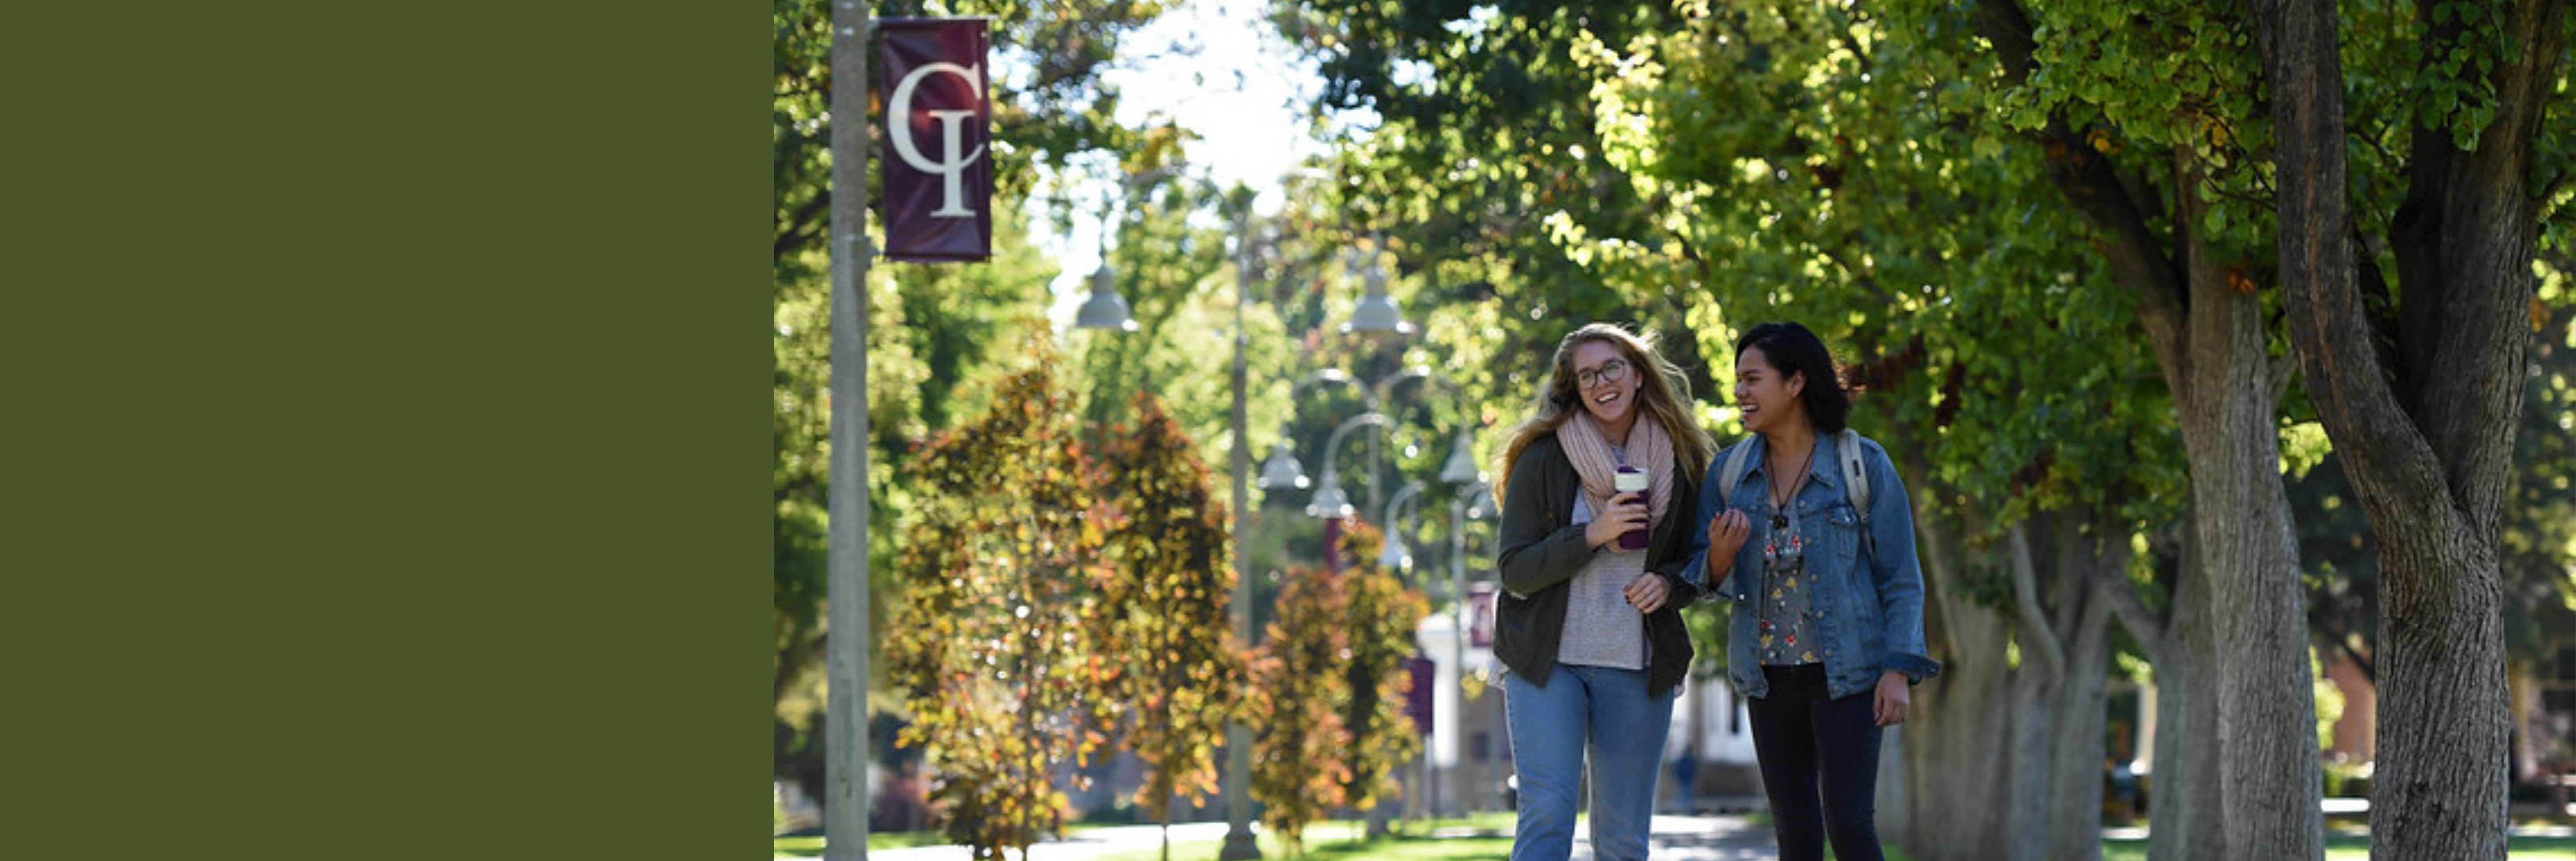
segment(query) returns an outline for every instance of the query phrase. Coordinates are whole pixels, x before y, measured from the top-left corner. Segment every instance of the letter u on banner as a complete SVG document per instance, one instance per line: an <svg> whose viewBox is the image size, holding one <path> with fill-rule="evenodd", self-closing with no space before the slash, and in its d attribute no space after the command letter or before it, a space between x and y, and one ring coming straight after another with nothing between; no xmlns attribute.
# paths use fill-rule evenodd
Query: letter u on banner
<svg viewBox="0 0 2576 861"><path fill-rule="evenodd" d="M988 35L984 18L897 18L879 20L886 149L883 160L883 220L887 237L884 256L891 260L924 262L977 261L990 258L992 175L989 145L990 106L987 83Z"/></svg>

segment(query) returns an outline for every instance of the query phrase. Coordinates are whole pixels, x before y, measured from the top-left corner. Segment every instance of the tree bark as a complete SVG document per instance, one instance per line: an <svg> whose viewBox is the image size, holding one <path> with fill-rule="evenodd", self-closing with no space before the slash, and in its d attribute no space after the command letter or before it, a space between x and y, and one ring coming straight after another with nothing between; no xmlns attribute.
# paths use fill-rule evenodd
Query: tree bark
<svg viewBox="0 0 2576 861"><path fill-rule="evenodd" d="M2108 761L2107 743L2110 604L2110 588L2128 589L2123 577L2130 555L2125 535L2105 535L2098 542L2076 527L2085 520L2063 515L2058 526L2060 618L2069 670L2057 689L2052 763L2054 768L2050 838L2044 858L2060 861L2094 861L2100 857L2102 796Z"/></svg>
<svg viewBox="0 0 2576 861"><path fill-rule="evenodd" d="M2360 292L2388 286L2359 283L2351 247L2345 125L2335 8L2329 0L2250 0L2273 98L2282 275L2293 342L2323 424L2344 462L2378 539L2383 597L2378 679L2380 727L2372 813L2374 859L2502 859L2506 854L2509 713L2501 628L2500 519L2527 359L2537 220L2527 187L2547 87L2566 47L2563 0L2528 0L2496 10L2507 41L2523 47L2518 57L2497 57L2494 112L2476 150L2458 150L2445 127L2417 132L2408 197L2391 228L2398 280L2395 368L2385 363L2372 337L2391 328L2369 310ZM2436 22L2429 3L2419 12L2427 57L2438 57L2463 40L2459 21Z"/></svg>
<svg viewBox="0 0 2576 861"><path fill-rule="evenodd" d="M2051 785L2056 773L2052 758L2050 707L2057 705L2056 691L2066 674L2066 656L2039 603L2036 568L2029 537L2030 521L2007 526L2006 540L2010 551L2009 570L2015 593L2014 639L2018 642L2022 665L2013 673L2009 789L2011 817L2004 861L2036 861L2043 858L2052 837L2050 815L2056 811L2051 799L2062 788Z"/></svg>
<svg viewBox="0 0 2576 861"><path fill-rule="evenodd" d="M2163 628L2162 649L2153 656L2158 695L2149 802L2150 819L2149 861L2195 861L2226 857L2226 841L2220 815L2224 796L2215 757L2218 720L2213 667L2217 661L2216 640L2208 633L2217 595L2189 529L2185 529L2178 577L2171 598L2172 613Z"/></svg>
<svg viewBox="0 0 2576 861"><path fill-rule="evenodd" d="M1940 679L1916 689L1903 750L1910 806L1904 832L1886 832L1885 837L1922 861L1995 858L2001 855L2007 805L2000 803L2004 758L1990 753L2004 749L2009 677L2003 661L2007 633L2001 616L1970 601L1956 585L1963 576L1956 559L1959 533L1971 527L1933 512L1930 493L1916 493L1918 545L1926 578L1926 628L1932 655L1946 663ZM1909 486L1932 486L1915 483L1917 474L1908 474Z"/></svg>
<svg viewBox="0 0 2576 861"><path fill-rule="evenodd" d="M2265 325L2258 296L2229 289L2225 272L2193 233L2182 238L2189 280L2191 315L2183 333L2192 362L2176 398L2191 473L2196 551L2225 599L2214 601L2210 630L2224 651L2217 665L2219 773L2227 799L2222 809L2229 859L2319 859L2323 852L2319 753L2314 728L2313 674L2306 646L2306 616L2284 486L2281 482ZM2186 151L2175 155L2180 224L2199 223L2199 163Z"/></svg>
<svg viewBox="0 0 2576 861"><path fill-rule="evenodd" d="M2115 281L2136 293L2135 310L2174 397L2191 473L2193 548L2200 574L2227 597L2206 603L2206 626L2176 626L2169 636L2211 638L2179 650L2214 659L2173 682L2213 684L2217 726L2170 751L2160 744L2158 759L2174 754L2212 758L2214 799L2225 839L2221 853L2191 856L2306 861L2323 857L2312 683L2304 642L2305 616L2286 499L2279 478L2275 403L2260 300L2228 288L2223 265L2206 257L2191 230L2200 215L2200 166L2186 148L2175 153L2173 252L2168 252L2146 214L2152 209L2059 116L2037 134L2050 151L2049 175L2071 206L2095 226ZM2026 79L2034 66L2032 27L2015 0L1980 0L1978 25L2014 80ZM2158 820L2153 840L2196 839Z"/></svg>
<svg viewBox="0 0 2576 861"><path fill-rule="evenodd" d="M1941 680L1920 693L1902 753L1911 783L1904 794L1906 830L1888 834L1922 861L2056 861L2099 857L2098 824L2107 695L2109 606L2095 585L2099 570L2125 568L2125 554L2108 565L2069 523L2080 522L2079 511L2050 514L2007 528L2016 590L2025 596L2011 614L1974 603L1954 584L1959 570L1951 560L1955 536L1945 532L1922 541L1928 585L1927 623L1935 650L1949 662ZM2049 536L2050 554L2030 552L2032 531ZM2016 670L2007 663L2008 644L2018 639L2023 660Z"/></svg>

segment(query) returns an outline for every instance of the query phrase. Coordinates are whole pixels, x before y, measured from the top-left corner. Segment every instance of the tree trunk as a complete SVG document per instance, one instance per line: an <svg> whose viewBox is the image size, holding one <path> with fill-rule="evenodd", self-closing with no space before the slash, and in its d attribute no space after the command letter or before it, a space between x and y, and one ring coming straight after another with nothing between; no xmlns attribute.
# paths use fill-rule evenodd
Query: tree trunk
<svg viewBox="0 0 2576 861"><path fill-rule="evenodd" d="M2100 857L2103 783L2106 776L2110 606L2109 588L2129 588L2124 578L2130 554L2125 536L2106 534L2098 543L2077 530L2078 517L2062 516L2059 528L2059 627L2066 645L2069 667L2057 690L2053 712L2056 718L2052 759L2050 837L2044 858L2060 861L2094 861Z"/></svg>
<svg viewBox="0 0 2576 861"><path fill-rule="evenodd" d="M2517 56L2496 58L2493 112L2476 150L2457 150L2447 128L2419 129L2410 158L2408 198L2390 227L2398 277L2395 319L2368 309L2361 295L2389 285L2359 283L2350 236L2345 123L2334 4L2327 0L2252 0L2272 101L2279 192L2280 260L2294 344L2316 406L2378 537L2383 601L2378 675L2380 735L2372 801L2374 859L2500 859L2506 856L2509 713L2500 618L2499 517L2525 381L2537 222L2528 182L2546 93L2565 48L2567 6L2558 0L2528 0L2495 11L2505 42L2523 47ZM2427 58L2467 45L2460 20L2435 21L2429 3L2418 12ZM2392 352L2379 349L2390 331L2397 340Z"/></svg>
<svg viewBox="0 0 2576 861"><path fill-rule="evenodd" d="M2226 273L2194 235L2183 240L2190 291L2190 317L2183 334L2189 362L2176 399L2191 475L2196 550L2222 599L2214 602L2210 631L2217 639L2219 773L2227 797L2222 811L2229 859L2320 859L2323 852L2320 767L2304 604L2280 463L2267 335L2258 296L2229 289ZM2196 157L2185 151L2175 155L2180 200L2178 223L2197 223L2203 211L2198 189L2203 181Z"/></svg>
<svg viewBox="0 0 2576 861"><path fill-rule="evenodd" d="M2150 822L2149 861L2199 861L2225 857L2226 846L2221 819L2222 792L2216 758L2217 715L2213 667L2218 659L2215 639L2207 632L2217 595L2199 559L2190 531L2185 529L2179 574L2171 598L2172 611L2163 631L2161 648L2152 656L2157 690L2157 711L2148 804Z"/></svg>
<svg viewBox="0 0 2576 861"><path fill-rule="evenodd" d="M2203 210L2201 168L2187 147L2173 153L2175 209L2161 231L2148 206L2060 115L2035 134L2049 148L2048 175L2072 207L2092 224L2114 279L2136 295L2135 311L2174 398L2191 473L2193 547L2200 573L2224 598L2208 596L2202 623L2169 631L2168 650L2198 651L2210 660L2167 685L2211 684L2211 690L2172 692L2213 698L2217 725L2157 754L2199 757L2215 772L2211 796L2225 839L2221 852L2191 857L2307 861L2323 857L2312 681L2304 641L2306 622L2286 499L2279 478L2274 384L2260 300L2229 288L2224 265L2206 258L2192 230ZM2025 80L2036 66L2032 25L2015 0L1980 0L1977 24L2013 80ZM2154 831L2159 842L2184 837L2160 820Z"/></svg>
<svg viewBox="0 0 2576 861"><path fill-rule="evenodd" d="M2097 585L2100 570L2125 570L2125 547L2106 560L2070 524L2081 521L2081 511L2055 514L2011 527L2015 587L2028 598L2012 616L1972 602L1952 586L1959 574L1951 559L1952 535L1928 535L1923 543L1927 584L1927 630L1948 665L1939 681L1919 693L1902 752L1910 782L1904 794L1906 830L1889 836L1922 861L2051 861L2098 858L2100 797L2107 690L2109 608ZM2033 527L2055 535L2054 552L2040 556L2028 552L2027 535ZM2023 660L2018 670L2007 665L2008 646L2017 639Z"/></svg>
<svg viewBox="0 0 2576 861"><path fill-rule="evenodd" d="M2050 838L2049 778L2055 773L2049 760L2048 715L2054 679L2048 671L2035 666L2026 631L2022 637L2023 666L2013 674L2010 743L2006 757L2012 765L2007 780L2008 822L2004 835L2004 851L1995 857L2003 861L2041 861Z"/></svg>
<svg viewBox="0 0 2576 861"><path fill-rule="evenodd" d="M1916 690L1903 748L1911 809L1904 815L1906 830L1883 835L1922 861L1961 861L1994 858L2001 854L2006 809L1999 802L2004 758L1990 753L2004 749L2009 677L2004 664L2006 630L1999 615L1973 603L1957 585L1964 575L1955 561L1958 530L1940 527L1950 519L1930 516L1931 494L1917 493L1918 545L1926 578L1926 629L1933 656L1946 662L1942 676Z"/></svg>
<svg viewBox="0 0 2576 861"><path fill-rule="evenodd" d="M2012 796L2016 813L2006 858L2016 861L2065 861L2098 858L2101 787L2105 747L2108 603L2094 583L2105 562L2096 546L2078 528L2089 512L2080 508L2041 515L2009 529L2023 665L2015 672ZM2031 534L2049 536L2048 553L2033 552ZM2125 546L2112 558L2125 560Z"/></svg>
<svg viewBox="0 0 2576 861"><path fill-rule="evenodd" d="M2052 783L2057 771L2052 760L2050 708L2057 704L2056 692L2067 673L2068 658L2041 605L2035 557L2030 538L2033 523L2025 521L2006 527L2017 614L2015 635L2022 663L2013 673L2013 709L2010 715L2009 781L2010 817L2003 861L2041 861L2052 838L2053 795L2061 789Z"/></svg>

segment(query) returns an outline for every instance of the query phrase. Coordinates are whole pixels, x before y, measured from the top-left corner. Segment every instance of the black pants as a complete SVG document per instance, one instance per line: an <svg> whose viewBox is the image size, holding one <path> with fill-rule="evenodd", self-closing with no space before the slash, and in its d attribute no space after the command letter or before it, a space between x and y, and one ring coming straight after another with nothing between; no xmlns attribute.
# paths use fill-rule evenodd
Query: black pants
<svg viewBox="0 0 2576 861"><path fill-rule="evenodd" d="M1763 666L1769 689L1767 695L1750 699L1746 705L1782 861L1820 861L1828 835L1838 861L1883 861L1874 826L1874 794L1882 733L1873 716L1873 693L1867 692L1829 700L1823 665Z"/></svg>

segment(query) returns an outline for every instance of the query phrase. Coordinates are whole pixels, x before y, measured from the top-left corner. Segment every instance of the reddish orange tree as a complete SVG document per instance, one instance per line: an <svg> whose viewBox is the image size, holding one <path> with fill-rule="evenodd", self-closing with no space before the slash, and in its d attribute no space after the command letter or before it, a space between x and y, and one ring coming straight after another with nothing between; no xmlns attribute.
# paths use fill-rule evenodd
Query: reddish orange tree
<svg viewBox="0 0 2576 861"><path fill-rule="evenodd" d="M974 848L974 858L1000 860L1005 848L1028 846L1061 828L1068 802L1053 779L1066 765L1083 766L1106 740L1099 732L1114 701L1106 689L1105 662L1085 644L1102 617L1099 509L1067 399L1042 362L1001 381L988 413L932 441L915 462L923 488L896 567L905 591L885 632L889 680L908 697L913 720L898 742L924 748L937 770L931 790L935 818L951 839Z"/></svg>
<svg viewBox="0 0 2576 861"><path fill-rule="evenodd" d="M1343 559L1362 560L1343 575L1346 600L1343 629L1349 633L1348 659L1342 668L1349 697L1343 707L1343 724L1352 736L1346 754L1349 764L1345 795L1347 804L1364 811L1401 794L1394 771L1420 753L1421 743L1414 720L1405 711L1413 679L1402 663L1417 651L1416 630L1430 611L1426 597L1406 587L1399 577L1375 564L1383 543L1382 531L1353 520L1343 529Z"/></svg>
<svg viewBox="0 0 2576 861"><path fill-rule="evenodd" d="M1249 704L1254 754L1251 795L1265 805L1262 821L1278 835L1292 857L1303 857L1303 829L1343 803L1350 770L1345 753L1349 738L1341 713L1350 693L1342 668L1350 641L1346 624L1348 601L1340 578L1310 567L1292 566L1278 597L1274 619L1251 665L1254 688Z"/></svg>
<svg viewBox="0 0 2576 861"><path fill-rule="evenodd" d="M1131 404L1136 426L1111 433L1102 448L1100 483L1117 512L1106 526L1106 563L1099 591L1112 612L1097 626L1095 651L1110 669L1113 693L1125 706L1126 747L1145 763L1147 777L1135 798L1154 820L1168 827L1174 801L1201 799L1217 791L1217 750L1226 722L1239 708L1245 660L1231 628L1229 602L1234 584L1224 509L1209 493L1209 474L1190 440L1153 393L1139 393Z"/></svg>

